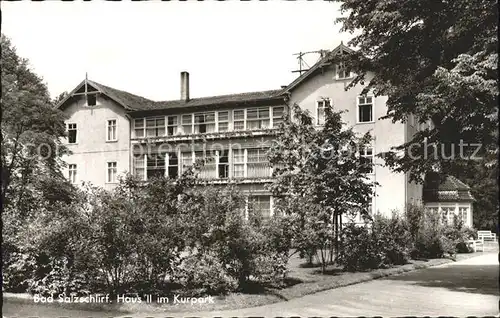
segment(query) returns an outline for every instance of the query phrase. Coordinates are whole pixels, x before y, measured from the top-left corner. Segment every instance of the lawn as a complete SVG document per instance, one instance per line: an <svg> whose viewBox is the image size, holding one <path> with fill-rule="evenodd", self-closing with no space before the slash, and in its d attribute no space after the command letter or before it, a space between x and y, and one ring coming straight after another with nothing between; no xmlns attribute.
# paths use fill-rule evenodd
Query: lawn
<svg viewBox="0 0 500 318"><path fill-rule="evenodd" d="M365 272L345 272L334 266L329 266L325 274L321 274L321 267L317 266L312 267L304 266L305 260L299 258L295 253L291 258L289 264L289 271L286 288L279 289L267 288L256 286L245 292L234 293L224 296L214 297L214 304L192 304L188 303L174 304L170 295L170 302L166 304L148 303L112 305L93 309L101 311L92 315L88 315L89 306L84 304L71 304L72 310L59 308L55 311L69 311L66 316L76 316L80 311L82 316L103 317L113 316L112 311L116 315L126 313L142 312L159 313L166 312L170 313L181 312L224 310L253 307L287 300L329 289L345 286L391 275L398 274L413 270L446 263L452 261L447 259L411 260L408 264L385 269L381 269ZM48 308L50 306L36 305L25 300L23 305L17 304L18 308L35 306L43 312L43 307ZM479 255L479 253L457 254L457 260L468 258ZM15 302L7 299L7 308L15 306ZM70 314L73 309L75 315Z"/></svg>

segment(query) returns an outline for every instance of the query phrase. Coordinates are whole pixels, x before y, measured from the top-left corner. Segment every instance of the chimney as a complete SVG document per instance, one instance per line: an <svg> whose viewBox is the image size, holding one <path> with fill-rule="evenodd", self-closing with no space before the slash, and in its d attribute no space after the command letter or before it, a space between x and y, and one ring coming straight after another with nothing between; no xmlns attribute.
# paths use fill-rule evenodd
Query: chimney
<svg viewBox="0 0 500 318"><path fill-rule="evenodd" d="M185 71L181 72L181 100L186 101L190 100L189 99L189 73Z"/></svg>

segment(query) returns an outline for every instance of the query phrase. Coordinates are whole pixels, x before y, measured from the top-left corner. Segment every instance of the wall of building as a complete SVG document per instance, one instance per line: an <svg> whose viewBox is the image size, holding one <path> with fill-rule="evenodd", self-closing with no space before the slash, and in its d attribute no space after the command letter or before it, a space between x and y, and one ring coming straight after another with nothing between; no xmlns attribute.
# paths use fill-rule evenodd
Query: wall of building
<svg viewBox="0 0 500 318"><path fill-rule="evenodd" d="M109 189L113 188L115 184L106 183L107 167L107 162L116 162L118 175L130 170L130 124L123 108L114 102L102 96L98 96L96 105L91 107L87 107L85 98L81 97L71 104L66 107L64 111L69 117L66 123L77 123L77 144L67 144L73 154L62 158L69 164L77 164L77 183L84 181ZM107 123L108 119L116 119L117 123L117 141L106 141ZM65 174L68 175L68 169L66 168Z"/></svg>
<svg viewBox="0 0 500 318"><path fill-rule="evenodd" d="M316 119L316 112L317 102L325 98L329 98L335 111L346 110L341 119L350 127L354 127L355 131L361 134L369 132L374 136L374 150L376 154L389 150L393 146L403 144L405 139L404 123L394 123L386 119L382 120L378 119L386 114L387 110L386 104L387 98L383 96L374 98L374 123L357 123L357 98L362 92L362 86L358 85L346 91L345 89L349 83L350 79L342 80L336 80L334 68L328 68L292 89L289 104L297 104L303 109L308 110ZM373 203L374 211L387 214L394 210L403 211L406 199L405 190L405 175L401 173L393 173L389 168L384 166L384 161L379 158L375 158L376 165L373 176L380 185L376 189L376 196ZM367 81L371 78L367 77Z"/></svg>

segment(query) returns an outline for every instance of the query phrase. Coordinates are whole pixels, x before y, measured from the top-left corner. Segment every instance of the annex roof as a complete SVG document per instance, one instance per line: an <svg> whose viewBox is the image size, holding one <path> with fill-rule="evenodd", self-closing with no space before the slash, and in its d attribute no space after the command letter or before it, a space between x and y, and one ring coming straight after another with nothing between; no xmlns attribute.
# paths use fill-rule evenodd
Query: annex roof
<svg viewBox="0 0 500 318"><path fill-rule="evenodd" d="M475 200L470 191L470 187L460 180L453 176L447 176L442 181L437 173L429 173L426 177L423 192L423 198L425 202L442 202L465 201L473 201Z"/></svg>

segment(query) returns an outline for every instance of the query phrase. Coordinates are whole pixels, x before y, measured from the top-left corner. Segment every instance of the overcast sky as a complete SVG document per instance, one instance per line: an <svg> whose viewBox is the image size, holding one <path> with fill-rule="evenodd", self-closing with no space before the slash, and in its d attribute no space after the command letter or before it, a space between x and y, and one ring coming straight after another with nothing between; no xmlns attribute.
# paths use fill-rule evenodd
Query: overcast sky
<svg viewBox="0 0 500 318"><path fill-rule="evenodd" d="M34 71L44 78L53 97L64 91L71 91L88 74L89 79L156 100L178 99L180 95L180 71L190 72L190 94L192 98L204 96L274 89L290 83L297 75L290 72L299 66L293 52L325 49L333 49L343 40L345 44L352 35L339 33L340 25L333 22L340 14L338 4L324 1L217 2L213 1L162 2L158 1L144 2L64 2L56 1L34 2L2 2L2 33L10 37L20 56L28 58ZM318 57L310 56L314 63Z"/></svg>

